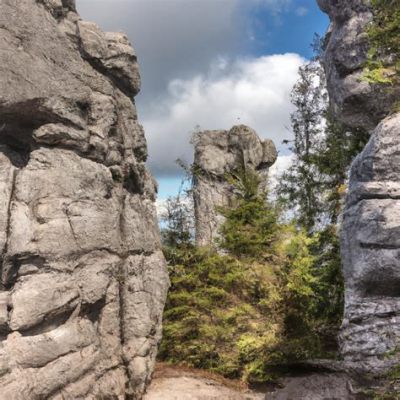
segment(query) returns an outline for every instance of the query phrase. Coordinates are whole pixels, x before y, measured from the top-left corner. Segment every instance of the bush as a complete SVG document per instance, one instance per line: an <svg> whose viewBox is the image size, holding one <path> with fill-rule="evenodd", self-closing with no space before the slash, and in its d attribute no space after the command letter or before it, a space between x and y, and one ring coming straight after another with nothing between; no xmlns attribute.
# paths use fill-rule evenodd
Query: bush
<svg viewBox="0 0 400 400"><path fill-rule="evenodd" d="M269 378L265 370L258 364L260 350L271 348L279 341L278 304L280 299L276 292L276 276L272 266L246 263L228 255L219 255L214 250L206 249L187 248L173 251L174 264L169 266L172 286L168 299L164 316L164 335L159 354L160 359L175 363L183 363L191 367L207 369L230 378L243 377L250 380L265 380ZM170 260L171 253L166 249L166 257Z"/></svg>

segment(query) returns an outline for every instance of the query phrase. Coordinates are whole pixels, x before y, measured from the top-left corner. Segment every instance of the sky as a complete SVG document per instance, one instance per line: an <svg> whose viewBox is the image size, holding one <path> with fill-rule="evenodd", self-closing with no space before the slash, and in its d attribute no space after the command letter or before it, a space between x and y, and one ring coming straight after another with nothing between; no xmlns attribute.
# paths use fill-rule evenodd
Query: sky
<svg viewBox="0 0 400 400"><path fill-rule="evenodd" d="M142 79L142 89L136 100L140 121L145 128L149 149L148 166L159 182L159 196L161 200L177 193L183 173L174 161L179 158L190 164L193 156L193 149L190 143L191 134L196 130L227 129L238 123L249 125L263 138L271 138L279 150L279 159L273 168L274 174L289 164L290 156L281 141L292 138L290 130L290 92L297 78L298 68L312 56L311 42L315 33L323 35L328 26L328 19L318 8L315 0L77 0L77 6L82 18L96 22L104 31L123 31L128 35L137 53Z"/></svg>

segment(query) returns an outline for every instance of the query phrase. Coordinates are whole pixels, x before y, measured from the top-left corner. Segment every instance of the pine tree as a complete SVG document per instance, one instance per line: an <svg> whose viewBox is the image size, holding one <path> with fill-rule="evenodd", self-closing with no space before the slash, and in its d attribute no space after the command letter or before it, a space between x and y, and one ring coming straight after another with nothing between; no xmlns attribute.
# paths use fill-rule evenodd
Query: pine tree
<svg viewBox="0 0 400 400"><path fill-rule="evenodd" d="M182 181L177 195L169 197L164 204L163 211L161 217L162 228L161 231L162 243L166 248L173 249L190 247L193 245L194 231L194 214L192 193L190 185L192 179L190 169L179 160L176 161L185 171L185 175Z"/></svg>
<svg viewBox="0 0 400 400"><path fill-rule="evenodd" d="M276 208L267 200L267 193L260 191L260 181L256 172L250 169L243 169L229 177L229 181L236 190L236 197L233 206L218 209L226 219L221 228L221 238L219 242L219 246L233 256L240 258L253 258L257 259L268 258L271 252L271 246L276 238L276 234L278 229L278 216Z"/></svg>
<svg viewBox="0 0 400 400"><path fill-rule="evenodd" d="M294 138L290 145L290 149L293 155L293 163L280 179L281 183L278 189L280 197L288 208L295 210L299 225L304 227L309 233L322 220L323 200L320 189L321 173L315 163L315 158L320 148L324 129L323 118L324 108L327 102L323 69L318 62L314 61L299 68L299 79L294 88L291 97L295 110L291 116L291 122Z"/></svg>
<svg viewBox="0 0 400 400"><path fill-rule="evenodd" d="M292 127L294 139L291 143L290 149L293 155L293 162L289 169L282 175L278 189L278 195L286 208L293 211L299 225L307 230L310 234L324 228L330 224L336 224L341 210L341 204L350 165L355 156L362 150L368 140L369 134L361 129L351 129L336 120L330 111L327 96L325 75L321 65L317 59L300 68L299 79L292 92L292 100L295 110L291 116Z"/></svg>

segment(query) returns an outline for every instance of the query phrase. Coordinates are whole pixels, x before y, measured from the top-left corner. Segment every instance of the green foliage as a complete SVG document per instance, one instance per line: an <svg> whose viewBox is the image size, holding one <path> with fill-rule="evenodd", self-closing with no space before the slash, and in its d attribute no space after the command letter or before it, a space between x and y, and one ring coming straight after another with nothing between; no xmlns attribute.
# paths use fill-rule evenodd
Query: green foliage
<svg viewBox="0 0 400 400"><path fill-rule="evenodd" d="M337 349L337 334L341 322L343 309L343 285L339 249L336 232L332 226L328 227L322 232L310 236L304 231L297 231L294 226L290 226L290 235L288 240L282 242L281 253L283 257L283 265L278 271L282 285L279 291L282 297L282 314L284 318L283 338L279 346L282 357L286 360L301 360L318 357L334 357Z"/></svg>
<svg viewBox="0 0 400 400"><path fill-rule="evenodd" d="M373 83L390 85L398 82L400 75L400 0L372 0L371 3L374 15L373 20L367 32L369 37L370 44L370 48L364 73L364 77L368 82Z"/></svg>
<svg viewBox="0 0 400 400"><path fill-rule="evenodd" d="M280 200L284 207L294 212L299 225L307 230L311 234L327 225L336 223L339 215L349 167L352 160L363 149L369 138L369 133L359 129L350 129L343 124L335 120L330 111L326 95L324 72L319 62L316 60L300 68L298 81L293 90L292 101L296 111L291 116L294 139L291 143L290 149L293 155L293 162L289 169L282 175L277 191Z"/></svg>
<svg viewBox="0 0 400 400"><path fill-rule="evenodd" d="M215 249L197 248L192 243L192 235L180 236L177 232L189 232L175 224L169 225L163 236L168 238L168 230L172 230L173 240L165 240L165 253L169 266L172 286L169 294L164 317L164 334L159 356L162 360L210 370L228 377L253 382L263 382L276 378L277 367L293 361L322 357L334 357L337 349L336 339L343 313L343 281L341 272L340 249L336 228L350 162L364 146L369 137L366 133L348 129L334 120L329 112L323 70L316 60L300 69L300 78L293 91L292 100L296 109L292 116L294 139L290 146L295 158L292 167L280 178L279 202L274 205L260 188L258 176L254 171L242 169L227 177L235 195L230 206L218 210L225 218L217 244L220 254ZM281 203L296 216L295 222L282 223ZM189 170L194 178L200 173L193 167ZM319 38L316 47L320 48L323 43ZM182 203L177 202L177 209L182 208Z"/></svg>
<svg viewBox="0 0 400 400"><path fill-rule="evenodd" d="M318 153L323 130L323 119L324 107L327 102L327 94L324 89L325 83L322 66L317 62L313 61L299 69L299 78L292 92L291 99L295 109L291 116L291 122L294 139L290 143L290 149L293 155L293 162L291 166L281 177L278 192L281 201L285 207L294 211L300 226L311 232L314 226L320 222L321 212L324 206L324 200L320 194L321 173L315 165L315 158Z"/></svg>
<svg viewBox="0 0 400 400"><path fill-rule="evenodd" d="M317 186L324 200L320 212L326 216L328 224L337 223L341 210L343 194L346 188L345 184L348 177L348 171L351 163L356 156L362 151L369 139L369 133L363 129L350 128L335 119L327 105L323 114L325 121L325 126L319 147L312 160L315 167L319 172L320 180Z"/></svg>
<svg viewBox="0 0 400 400"><path fill-rule="evenodd" d="M194 215L191 188L187 189L188 183L191 179L191 173L184 163L177 159L177 163L185 170L186 174L185 178L183 179L177 196L169 197L165 204L164 210L161 216L162 225L161 234L163 244L170 248L178 248L190 246L192 242L194 234Z"/></svg>
<svg viewBox="0 0 400 400"><path fill-rule="evenodd" d="M337 289L340 263L337 259L337 247L326 246L325 241L332 242L331 230L311 237L293 225L283 225L278 222L279 212L274 206L265 200L265 194L260 191L258 181L253 171L240 171L229 178L236 191L236 198L231 207L221 209L226 219L221 231L220 247L227 253L219 255L214 249L196 248L192 245L165 247L165 253L169 266L172 286L169 294L164 317L164 333L159 355L162 360L210 370L231 378L237 378L252 382L263 382L276 378L275 367L290 361L322 356L330 356L342 310L342 292Z"/></svg>
<svg viewBox="0 0 400 400"><path fill-rule="evenodd" d="M379 382L376 382L375 387L372 389L367 390L362 393L365 396L362 398L373 400L400 400L400 393L399 389L400 379L400 365L395 365L390 371L383 375L379 378Z"/></svg>
<svg viewBox="0 0 400 400"><path fill-rule="evenodd" d="M267 259L272 257L271 252L271 247L275 239L278 228L277 219L278 217L276 209L266 200L266 194L259 191L260 182L258 176L255 172L250 170L246 171L241 170L233 176L228 179L236 190L237 194L233 207L222 208L219 210L226 220L221 230L221 239L219 242L220 247L236 257L241 258Z"/></svg>
<svg viewBox="0 0 400 400"><path fill-rule="evenodd" d="M400 365L398 365L393 368L392 369L388 374L388 378L392 379L393 380L400 380Z"/></svg>
<svg viewBox="0 0 400 400"><path fill-rule="evenodd" d="M165 225L161 230L162 240L165 245L172 247L180 247L189 245L191 243L193 234L193 221L191 204L186 203L184 198L178 195L179 196L167 198L164 214L162 217Z"/></svg>
<svg viewBox="0 0 400 400"><path fill-rule="evenodd" d="M244 263L231 256L217 254L213 249L177 249L172 254L166 249L166 258L173 261L170 267L172 286L168 299L164 316L164 335L160 350L160 359L175 363L183 363L192 367L207 369L231 378L240 378L264 381L270 378L265 367L265 360L260 361L260 351L266 352L277 343L279 336L279 324L275 319L280 317L276 309L280 298L276 292L276 277L272 266L253 263Z"/></svg>

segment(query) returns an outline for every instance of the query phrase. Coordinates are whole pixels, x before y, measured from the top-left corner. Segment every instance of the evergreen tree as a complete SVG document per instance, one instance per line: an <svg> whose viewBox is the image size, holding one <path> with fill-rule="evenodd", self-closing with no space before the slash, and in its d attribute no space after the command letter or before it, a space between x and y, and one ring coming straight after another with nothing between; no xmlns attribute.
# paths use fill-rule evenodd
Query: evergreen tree
<svg viewBox="0 0 400 400"><path fill-rule="evenodd" d="M311 277L306 286L313 292L314 300L306 297L299 298L297 291L287 291L285 305L286 346L292 343L296 347L296 338L300 338L303 332L310 332L309 339L320 344L325 350L336 348L336 337L342 317L344 285L341 270L341 261L338 234L338 226L349 168L353 159L364 147L369 137L368 133L361 130L350 129L335 119L330 111L325 88L326 84L324 72L317 58L300 69L299 79L293 90L292 99L296 111L291 116L294 137L290 148L293 154L293 164L281 178L278 193L282 202L290 212L294 213L296 224L299 230L305 229L306 237L296 244L302 243L304 256L296 267L289 248L288 255L283 274L284 280L291 279L293 269L295 278L304 265L309 266L308 274L300 273L303 278L307 276ZM294 354L294 348L289 348L285 351L289 354ZM319 44L324 42L318 39Z"/></svg>
<svg viewBox="0 0 400 400"><path fill-rule="evenodd" d="M176 196L168 198L164 206L164 211L161 217L164 227L161 229L162 241L165 246L173 248L177 248L189 246L192 242L193 236L193 211L190 200L187 196L183 196L180 194Z"/></svg>
<svg viewBox="0 0 400 400"><path fill-rule="evenodd" d="M320 174L321 180L319 186L324 198L324 203L322 209L326 216L327 224L336 224L341 212L343 195L346 189L346 184L350 165L355 156L360 153L368 141L369 137L369 133L361 129L350 128L335 119L328 107L323 114L325 121L325 128L323 134L323 139L319 150L315 157L315 165Z"/></svg>
<svg viewBox="0 0 400 400"><path fill-rule="evenodd" d="M176 162L185 170L185 176L182 181L177 195L169 197L165 203L161 217L162 228L161 233L162 241L164 246L171 249L189 247L193 245L194 231L194 214L192 193L190 185L191 183L191 174L190 169L179 160Z"/></svg>
<svg viewBox="0 0 400 400"><path fill-rule="evenodd" d="M168 298L164 315L164 333L159 355L162 360L210 370L231 378L239 378L251 382L264 382L275 377L276 366L292 361L322 356L327 357L335 347L335 336L341 315L342 284L338 283L341 275L333 272L337 266L329 264L334 259L329 252L337 249L326 245L321 234L310 236L292 224L286 225L279 223L279 211L269 202L259 188L260 184L256 172L241 170L229 177L236 196L231 205L220 209L226 219L221 229L220 246L226 253L220 254L211 248L197 248L193 246L165 247L165 254L168 262L172 286Z"/></svg>
<svg viewBox="0 0 400 400"><path fill-rule="evenodd" d="M361 151L369 139L369 133L359 129L351 129L336 120L330 111L325 87L326 83L323 69L317 59L300 68L299 79L292 92L292 102L295 107L295 111L291 117L294 139L291 143L290 149L293 155L293 162L289 169L282 175L278 189L280 199L287 209L293 210L299 226L305 228L310 234L326 227L330 224L336 224L341 210L341 204L350 165L355 156Z"/></svg>
<svg viewBox="0 0 400 400"><path fill-rule="evenodd" d="M311 232L316 225L322 221L324 204L320 186L322 178L320 170L316 166L315 159L321 147L324 126L323 115L327 100L323 70L318 62L314 61L299 68L299 79L294 88L291 97L295 110L291 116L291 122L294 138L290 145L290 149L294 156L292 165L282 176L278 192L286 207L294 210L300 226Z"/></svg>
<svg viewBox="0 0 400 400"><path fill-rule="evenodd" d="M278 228L277 219L277 212L275 208L267 199L267 193L260 191L260 181L256 172L250 169L246 170L242 169L235 174L230 176L229 180L232 186L236 188L236 196L233 207L220 208L220 213L225 216L226 220L221 229L221 238L219 242L219 246L233 256L241 258L269 258L271 251L271 247L275 239Z"/></svg>
<svg viewBox="0 0 400 400"><path fill-rule="evenodd" d="M246 381L265 381L271 378L268 368L273 361L275 345L280 342L281 314L279 310L281 299L278 292L278 279L275 269L278 263L269 262L274 252L273 247L278 237L277 214L259 190L259 183L256 173L251 171L239 171L228 178L235 188L236 197L231 207L220 208L226 219L222 228L220 246L227 252L222 255L212 248L178 247L165 247L165 253L169 266L172 285L169 294L164 315L164 332L160 350L160 358L166 361L184 364L217 372L229 378L241 378Z"/></svg>

